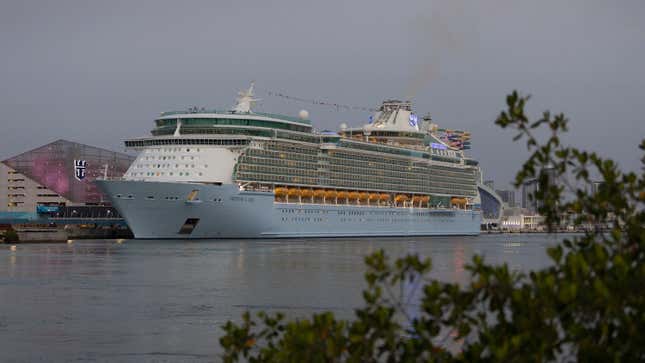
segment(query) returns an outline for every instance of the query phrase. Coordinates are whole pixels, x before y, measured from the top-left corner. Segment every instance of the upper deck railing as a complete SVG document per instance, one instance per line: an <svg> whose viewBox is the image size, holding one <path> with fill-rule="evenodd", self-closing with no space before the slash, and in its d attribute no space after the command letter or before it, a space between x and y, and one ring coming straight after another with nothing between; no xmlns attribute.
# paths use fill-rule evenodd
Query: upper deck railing
<svg viewBox="0 0 645 363"><path fill-rule="evenodd" d="M285 121L300 123L304 124L311 125L311 121L307 119L303 119L298 117L279 114L268 113L262 112L238 113L232 111L211 109L213 110L200 109L198 110L170 111L161 113L160 117L173 116L173 115L206 114L224 114L228 115L249 116L259 116L272 118Z"/></svg>

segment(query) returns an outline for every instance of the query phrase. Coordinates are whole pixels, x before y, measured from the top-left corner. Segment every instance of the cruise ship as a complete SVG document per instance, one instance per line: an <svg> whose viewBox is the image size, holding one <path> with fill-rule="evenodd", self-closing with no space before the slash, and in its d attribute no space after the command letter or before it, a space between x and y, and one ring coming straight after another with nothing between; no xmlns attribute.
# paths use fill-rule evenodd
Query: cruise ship
<svg viewBox="0 0 645 363"><path fill-rule="evenodd" d="M125 141L126 148L137 151L139 155L122 177L96 181L139 239L184 239L393 236L479 235L481 216L480 199L477 187L480 177L478 162L464 154L470 143L468 132L441 129L428 117L417 117L410 102L386 100L362 127L350 127L342 123L338 132L314 131L307 110L294 117L253 111L255 100L252 85L249 89L239 92L236 104L229 112L194 108L184 111L164 112L157 118L150 136Z"/></svg>

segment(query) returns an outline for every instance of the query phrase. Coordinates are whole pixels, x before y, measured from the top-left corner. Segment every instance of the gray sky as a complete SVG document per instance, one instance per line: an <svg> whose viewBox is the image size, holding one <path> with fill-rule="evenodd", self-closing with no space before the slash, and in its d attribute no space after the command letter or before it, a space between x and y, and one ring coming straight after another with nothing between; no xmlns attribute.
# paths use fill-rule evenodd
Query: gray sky
<svg viewBox="0 0 645 363"><path fill-rule="evenodd" d="M255 79L261 101L258 110L296 115L300 109L308 109L316 127L336 129L341 122L358 125L370 116L362 112L345 112L268 97L267 90L352 105L377 106L383 99L412 97L418 114L429 112L440 126L470 130L473 135L473 155L481 161L486 177L503 186L510 181L526 156L523 144L513 144L511 132L502 131L492 124L510 90L517 89L533 95L529 110L536 116L544 109L565 113L572 119L568 142L602 152L619 161L626 170L640 168L637 144L645 135L645 3L641 0L548 0L336 1L133 1L55 1L5 0L0 3L0 156L1 160L59 138L63 138L121 151L124 138L147 135L158 112L195 105L216 108L231 108L237 91Z"/></svg>

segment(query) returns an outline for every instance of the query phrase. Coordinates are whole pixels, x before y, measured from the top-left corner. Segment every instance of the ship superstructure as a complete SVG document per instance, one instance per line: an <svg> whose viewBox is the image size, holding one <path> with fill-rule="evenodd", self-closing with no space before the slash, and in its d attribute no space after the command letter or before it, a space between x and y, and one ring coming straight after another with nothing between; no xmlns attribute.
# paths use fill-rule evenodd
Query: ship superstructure
<svg viewBox="0 0 645 363"><path fill-rule="evenodd" d="M355 129L342 124L339 132L314 132L307 112L301 111L298 118L252 111L255 100L252 87L240 93L232 111L194 109L188 111L163 113L156 119L152 136L125 141L126 146L139 151L139 155L121 180L107 180L99 182L130 226L137 238L201 238L410 235L478 234L480 220L478 188L479 169L476 161L465 156L463 149L449 143L429 117L419 117L413 112L411 103L394 100L385 101L367 125Z"/></svg>

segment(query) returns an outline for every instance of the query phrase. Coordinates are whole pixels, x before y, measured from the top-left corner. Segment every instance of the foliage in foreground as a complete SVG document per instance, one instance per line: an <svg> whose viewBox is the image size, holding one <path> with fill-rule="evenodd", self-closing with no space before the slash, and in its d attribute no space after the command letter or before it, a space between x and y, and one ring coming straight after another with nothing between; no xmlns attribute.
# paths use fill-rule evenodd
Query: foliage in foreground
<svg viewBox="0 0 645 363"><path fill-rule="evenodd" d="M555 227L562 218L572 218L577 225L609 225L609 231L591 230L546 250L552 261L551 267L526 274L512 270L506 265L490 265L477 255L467 268L473 276L471 282L465 286L430 279L431 260L413 255L391 262L381 250L367 257L365 303L352 320L337 319L332 313L315 314L309 318L285 321L283 314L258 313L256 319L246 312L240 324L229 322L223 327L225 334L220 340L224 361L277 362L403 362L429 361L446 362L645 361L645 156L641 174L621 172L615 163L596 154L561 145L559 136L567 130L568 120L561 114L554 116L545 111L539 120L530 122L523 109L528 99L515 92L507 97L507 109L500 114L496 122L500 127L518 130L516 139L525 138L531 155L515 179L518 186L527 179L538 178L540 187L535 196L550 228ZM419 312L409 317L409 301L395 292L404 284L420 288ZM588 193L592 182L590 175L598 175L603 183L595 194ZM545 125L551 134L542 143L534 132ZM546 168L552 170L558 183L552 184ZM639 148L645 150L645 139Z"/></svg>

